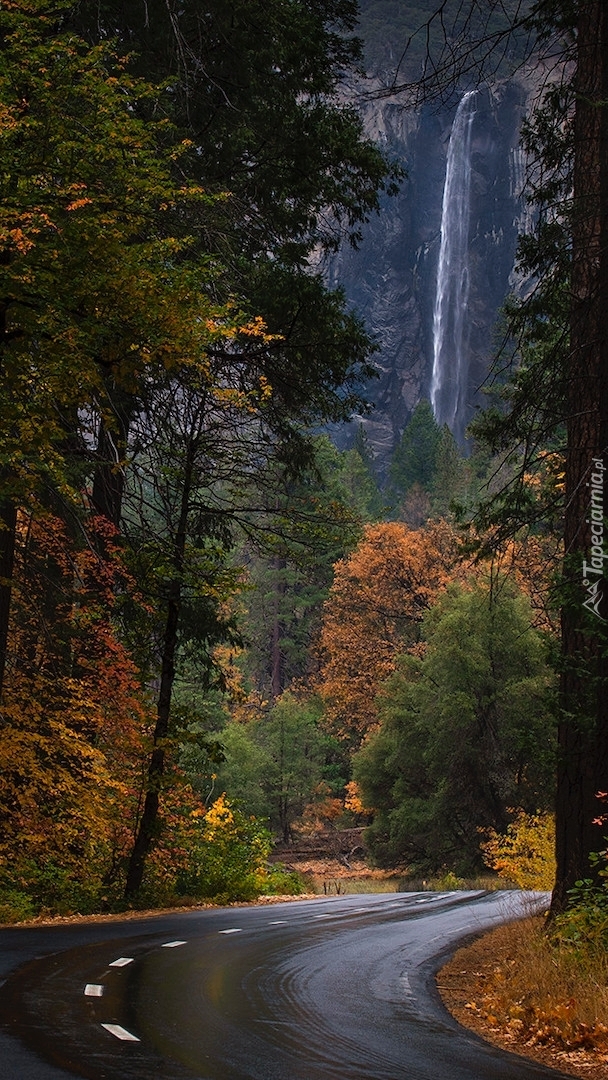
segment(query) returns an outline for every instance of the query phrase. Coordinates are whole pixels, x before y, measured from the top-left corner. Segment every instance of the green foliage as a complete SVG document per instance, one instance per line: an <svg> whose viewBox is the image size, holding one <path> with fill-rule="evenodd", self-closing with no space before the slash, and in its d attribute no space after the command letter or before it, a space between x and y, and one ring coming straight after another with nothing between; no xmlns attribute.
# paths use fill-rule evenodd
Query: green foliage
<svg viewBox="0 0 608 1080"><path fill-rule="evenodd" d="M424 491L431 491L435 478L437 466L437 454L442 435L441 429L435 420L431 406L427 399L422 399L416 407L412 416L405 428L400 441L394 453L390 468L391 481L399 494L406 494L414 484L418 484Z"/></svg>
<svg viewBox="0 0 608 1080"><path fill-rule="evenodd" d="M379 488L374 468L374 456L362 426L360 424L352 449L339 453L328 440L325 441L326 453L320 462L324 482L337 500L348 508L360 523L374 522L383 518L387 509ZM351 537L345 536L345 545L338 557L342 556L350 546Z"/></svg>
<svg viewBox="0 0 608 1080"><path fill-rule="evenodd" d="M268 818L273 832L287 841L290 837L291 827L314 797L325 776L325 765L328 751L327 738L318 725L323 710L317 699L301 700L289 691L283 693L272 708L258 719L244 724L232 722L221 735L227 759L218 771L218 786L225 786L230 798L236 800L248 813L255 812Z"/></svg>
<svg viewBox="0 0 608 1080"><path fill-rule="evenodd" d="M334 564L355 546L360 536L363 523L379 514L382 502L364 439L360 438L351 450L339 452L326 435L312 438L313 459L295 479L287 480L283 469L271 468L262 482L270 487L275 508L267 514L267 534L250 538L242 553L251 586L243 597L242 605L246 610L242 623L247 649L243 664L248 680L266 697L275 697L293 682L307 677L311 667L311 648L318 633L323 605L332 582Z"/></svg>
<svg viewBox="0 0 608 1080"><path fill-rule="evenodd" d="M423 623L426 647L422 660L406 654L396 672L386 683L377 701L381 725L368 739L354 759L354 776L360 787L364 803L376 810L368 841L377 859L386 862L405 857L433 870L445 863L462 872L481 867L478 829L491 827L505 832L508 822L507 807L517 803L529 811L550 805L553 764L553 677L548 665L543 637L532 628L529 602L502 579L491 585L451 586Z"/></svg>
<svg viewBox="0 0 608 1080"><path fill-rule="evenodd" d="M564 911L552 919L549 928L549 943L559 955L562 963L569 963L577 972L578 978L583 985L594 986L605 986L608 973L608 891L605 880L600 884L591 878L579 880L568 893L568 903ZM605 871L605 853L602 853L601 860Z"/></svg>
<svg viewBox="0 0 608 1080"><path fill-rule="evenodd" d="M259 894L269 896L297 896L307 891L307 885L303 877L296 871L288 870L279 863L268 867L266 873L260 880L261 886Z"/></svg>
<svg viewBox="0 0 608 1080"><path fill-rule="evenodd" d="M0 921L9 922L23 921L38 915L90 914L108 908L113 892L112 887L101 877L108 867L108 852L92 845L89 853L90 861L84 860L75 867L62 864L57 857L39 858L35 860L27 856L15 858L9 865L4 859L0 869Z"/></svg>
<svg viewBox="0 0 608 1080"><path fill-rule="evenodd" d="M216 788L227 792L229 798L242 808L247 814L251 814L262 820L269 820L271 812L270 797L264 782L270 767L270 754L267 748L260 744L260 731L264 720L254 721L246 723L232 722L227 724L220 736L226 760L217 769Z"/></svg>
<svg viewBox="0 0 608 1080"><path fill-rule="evenodd" d="M323 755L318 725L322 710L321 704L315 700L301 702L287 691L279 699L260 728L260 740L269 757L269 770L262 784L269 798L271 825L285 840L289 839L292 824L302 813L322 778Z"/></svg>
<svg viewBox="0 0 608 1080"><path fill-rule="evenodd" d="M29 895L24 892L9 885L8 887L3 887L0 899L0 923L9 924L25 921L35 916L38 912Z"/></svg>
<svg viewBox="0 0 608 1080"><path fill-rule="evenodd" d="M256 820L243 814L222 795L217 799L204 816L199 817L200 826L195 830L195 839L189 851L188 864L177 877L176 888L179 894L200 898L210 898L218 902L252 899L260 893L266 877L266 866L271 847L271 837L267 830Z"/></svg>
<svg viewBox="0 0 608 1080"><path fill-rule="evenodd" d="M455 504L459 504L471 486L471 477L467 462L461 453L449 428L445 424L441 431L435 454L435 467L431 490L431 512L433 517L449 518Z"/></svg>
<svg viewBox="0 0 608 1080"><path fill-rule="evenodd" d="M91 46L65 28L70 4L41 3L16 3L1 12L0 110L3 170L0 223L0 348L2 352L1 423L2 494L26 500L43 485L58 489L64 501L82 486L86 438L78 422L78 409L107 412L104 375L123 386L136 384L145 369L168 360L172 352L185 346L177 312L209 309L202 299L208 269L190 260L192 210L200 223L213 200L191 181L175 182L174 171L183 149L176 130L162 115L161 101L167 89L133 77L107 40ZM204 321L191 318L189 336L192 345Z"/></svg>

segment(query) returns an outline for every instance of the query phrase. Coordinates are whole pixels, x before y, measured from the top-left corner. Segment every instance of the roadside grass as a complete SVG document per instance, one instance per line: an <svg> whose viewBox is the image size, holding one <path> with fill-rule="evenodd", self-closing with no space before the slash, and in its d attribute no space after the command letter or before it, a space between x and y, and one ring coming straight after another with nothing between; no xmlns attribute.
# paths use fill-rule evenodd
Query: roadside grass
<svg viewBox="0 0 608 1080"><path fill-rule="evenodd" d="M331 875L315 875L306 875L311 887L316 894L334 895L388 893L396 893L400 891L400 885L401 877L393 875L389 876L344 877Z"/></svg>
<svg viewBox="0 0 608 1080"><path fill-rule="evenodd" d="M548 930L544 916L536 916L497 928L469 946L459 950L437 976L437 984L447 1006L462 1023L484 1034L500 1033L509 1041L528 1048L543 1047L560 1052L591 1051L598 1062L608 1061L608 951L605 925L588 925L582 932L568 916Z"/></svg>
<svg viewBox="0 0 608 1080"><path fill-rule="evenodd" d="M403 892L424 891L490 891L509 890L519 888L514 882L492 875L486 875L469 878L458 877L451 870L443 874L427 878L419 877L402 877L399 890Z"/></svg>
<svg viewBox="0 0 608 1080"><path fill-rule="evenodd" d="M335 873L304 872L310 886L316 893L332 894L429 892L466 891L493 891L517 888L516 884L491 875L472 878L459 878L450 871L439 876L426 878L405 876L394 871L387 871L364 869L351 877L346 870Z"/></svg>

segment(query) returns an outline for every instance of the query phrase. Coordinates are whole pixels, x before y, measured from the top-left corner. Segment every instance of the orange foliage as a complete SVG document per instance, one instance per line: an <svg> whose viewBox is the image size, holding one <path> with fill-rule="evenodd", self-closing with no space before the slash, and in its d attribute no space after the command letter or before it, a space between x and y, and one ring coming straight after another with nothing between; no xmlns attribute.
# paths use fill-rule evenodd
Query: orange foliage
<svg viewBox="0 0 608 1080"><path fill-rule="evenodd" d="M371 813L370 809L365 806L362 800L360 788L356 781L349 781L345 787L346 794L345 803L345 809L358 816L366 816Z"/></svg>
<svg viewBox="0 0 608 1080"><path fill-rule="evenodd" d="M62 521L48 514L37 519L21 518L10 631L10 652L0 730L0 865L27 876L26 865L52 862L82 876L107 875L112 864L117 864L131 841L143 763L143 740L149 717L135 666L117 638L111 619L118 587L128 585L108 523L92 522L86 546L75 548ZM100 530L103 534L104 559L96 551Z"/></svg>
<svg viewBox="0 0 608 1080"><path fill-rule="evenodd" d="M334 582L325 606L321 640L323 658L320 691L326 703L328 722L337 735L356 744L377 722L375 699L379 685L394 671L396 654L416 645L421 619L455 571L458 560L458 541L451 527L445 522L432 523L424 529L413 530L401 523L393 522L367 526L362 541L350 556L336 564Z"/></svg>
<svg viewBox="0 0 608 1080"><path fill-rule="evenodd" d="M561 567L562 547L560 538L554 535L536 536L528 536L511 539L493 557L493 569L498 576L512 578L520 589L528 596L534 613L534 625L539 629L559 633L559 608L555 592L556 576Z"/></svg>

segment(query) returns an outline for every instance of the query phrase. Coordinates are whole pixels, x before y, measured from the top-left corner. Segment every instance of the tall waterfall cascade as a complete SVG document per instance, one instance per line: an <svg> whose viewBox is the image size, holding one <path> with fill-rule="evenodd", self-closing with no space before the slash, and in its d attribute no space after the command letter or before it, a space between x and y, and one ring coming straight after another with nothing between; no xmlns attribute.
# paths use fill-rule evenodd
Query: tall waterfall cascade
<svg viewBox="0 0 608 1080"><path fill-rule="evenodd" d="M470 284L469 257L470 192L471 186L471 141L477 91L464 93L453 121L449 142L442 205L440 243L433 317L433 362L430 398L436 421L441 425L447 424L457 441L462 444L467 421L466 413L469 367L468 347L469 335L467 316Z"/></svg>
<svg viewBox="0 0 608 1080"><path fill-rule="evenodd" d="M439 422L448 424L464 451L464 432L478 409L487 405L484 389L499 338L500 314L508 294L521 295L529 287L516 263L517 238L534 226L531 209L522 197L526 160L520 138L521 120L535 104L536 74L528 80L528 74L478 87L476 95L461 92L449 108L430 103L417 109L404 108L400 102L358 94L368 136L385 147L391 158L402 163L406 173L397 195L382 197L382 211L362 227L362 243L356 248L346 245L328 262L328 283L344 289L349 303L362 317L377 346L373 361L378 376L364 389L373 409L356 417L351 424L331 431L340 449L351 447L361 424L370 443L379 475L387 476L394 453L420 399L430 399Z"/></svg>

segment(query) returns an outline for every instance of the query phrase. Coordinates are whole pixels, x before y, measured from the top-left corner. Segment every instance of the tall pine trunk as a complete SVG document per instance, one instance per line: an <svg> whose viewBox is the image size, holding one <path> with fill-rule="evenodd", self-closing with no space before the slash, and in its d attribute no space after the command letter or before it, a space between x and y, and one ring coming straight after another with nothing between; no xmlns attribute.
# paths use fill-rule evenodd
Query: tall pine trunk
<svg viewBox="0 0 608 1080"><path fill-rule="evenodd" d="M9 641L9 628L16 539L17 509L12 500L6 499L0 503L0 702L2 701Z"/></svg>
<svg viewBox="0 0 608 1080"><path fill-rule="evenodd" d="M284 657L282 644L283 628L281 620L285 589L284 574L286 563L284 559L277 557L271 562L274 573L274 588L273 619L271 632L270 653L270 665L271 697L274 702L279 698L285 687Z"/></svg>
<svg viewBox="0 0 608 1080"><path fill-rule="evenodd" d="M572 268L571 331L568 377L565 538L565 598L562 610L562 661L557 790L557 873L551 911L557 915L568 903L568 892L578 879L591 877L589 853L603 849L605 828L596 822L603 810L596 794L608 790L608 664L605 655L607 640L605 619L608 614L608 574L591 566L592 547L601 537L597 508L608 499L608 180L608 11L605 0L580 0L578 10ZM583 605L598 594L588 592L597 582L605 594L594 610ZM604 549L608 554L608 530L604 531ZM594 492L595 523L591 513ZM584 576L584 565L592 571Z"/></svg>
<svg viewBox="0 0 608 1080"><path fill-rule="evenodd" d="M193 482L196 445L193 440L188 445L184 470L179 519L173 543L173 574L168 588L165 627L163 637L160 682L153 747L148 767L145 798L128 867L125 888L125 898L133 898L141 887L147 857L155 838L158 827L160 796L166 764L165 742L170 730L171 699L175 677L175 661L178 644L179 626L183 587L182 583L187 539L188 519Z"/></svg>

